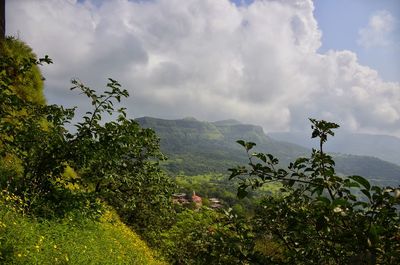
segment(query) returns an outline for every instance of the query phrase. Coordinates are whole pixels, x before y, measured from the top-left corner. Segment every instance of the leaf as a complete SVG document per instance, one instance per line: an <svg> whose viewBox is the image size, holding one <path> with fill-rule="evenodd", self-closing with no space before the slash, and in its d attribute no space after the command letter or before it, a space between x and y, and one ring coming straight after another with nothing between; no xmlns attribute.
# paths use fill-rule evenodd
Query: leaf
<svg viewBox="0 0 400 265"><path fill-rule="evenodd" d="M316 129L314 129L312 133L312 134L311 138L315 138L319 136L319 131Z"/></svg>
<svg viewBox="0 0 400 265"><path fill-rule="evenodd" d="M331 203L331 202L328 198L320 196L318 198L317 196L317 201L322 203L326 205L330 205Z"/></svg>
<svg viewBox="0 0 400 265"><path fill-rule="evenodd" d="M336 199L332 201L332 205L333 207L338 206L344 206L348 204L347 200L342 198L337 198L339 199Z"/></svg>
<svg viewBox="0 0 400 265"><path fill-rule="evenodd" d="M291 187L295 184L295 180L292 179L287 182L287 186Z"/></svg>
<svg viewBox="0 0 400 265"><path fill-rule="evenodd" d="M370 190L371 187L369 181L364 178L360 176L355 175L353 176L349 176L349 178L354 180L363 186L368 190Z"/></svg>
<svg viewBox="0 0 400 265"><path fill-rule="evenodd" d="M369 198L367 199L371 199L371 195L369 191L365 189L361 189L361 192Z"/></svg>
<svg viewBox="0 0 400 265"><path fill-rule="evenodd" d="M236 142L242 146L245 147L246 145L245 141L243 140L237 140Z"/></svg>
<svg viewBox="0 0 400 265"><path fill-rule="evenodd" d="M344 187L350 187L348 188L356 187L360 187L360 186L358 182L354 182L349 179L345 179L344 182Z"/></svg>
<svg viewBox="0 0 400 265"><path fill-rule="evenodd" d="M300 164L302 164L308 161L308 158L304 157L301 157L297 159L296 160L294 163L295 168L296 167Z"/></svg>
<svg viewBox="0 0 400 265"><path fill-rule="evenodd" d="M369 238L371 239L372 243L376 242L378 238L378 230L376 225L374 224L373 223L370 227L369 232L368 230L369 234Z"/></svg>
<svg viewBox="0 0 400 265"><path fill-rule="evenodd" d="M270 154L267 154L268 157L271 162L275 160L274 156Z"/></svg>
<svg viewBox="0 0 400 265"><path fill-rule="evenodd" d="M258 158L264 162L265 164L267 160L267 159L265 154L261 153L256 153L252 155Z"/></svg>
<svg viewBox="0 0 400 265"><path fill-rule="evenodd" d="M325 218L321 216L321 217L318 218L316 224L316 230L319 231L326 227L326 223L327 223Z"/></svg>
<svg viewBox="0 0 400 265"><path fill-rule="evenodd" d="M245 145L245 147L248 152L250 150L255 146L257 145L253 142L247 142Z"/></svg>
<svg viewBox="0 0 400 265"><path fill-rule="evenodd" d="M236 177L237 176L248 173L246 168L242 166L239 166L235 168L231 168L227 170L230 171L231 171L231 175L229 176L229 180L230 180Z"/></svg>
<svg viewBox="0 0 400 265"><path fill-rule="evenodd" d="M354 207L360 206L364 208L366 208L370 205L369 204L365 202L360 201L353 204Z"/></svg>
<svg viewBox="0 0 400 265"><path fill-rule="evenodd" d="M247 192L245 187L239 187L238 190L237 195L239 199L242 199L248 195L248 192Z"/></svg>

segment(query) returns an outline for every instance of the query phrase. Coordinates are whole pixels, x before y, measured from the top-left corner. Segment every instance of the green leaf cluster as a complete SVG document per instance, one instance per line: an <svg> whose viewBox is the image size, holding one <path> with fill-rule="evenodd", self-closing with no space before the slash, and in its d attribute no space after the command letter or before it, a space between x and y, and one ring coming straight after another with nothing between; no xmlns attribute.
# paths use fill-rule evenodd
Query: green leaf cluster
<svg viewBox="0 0 400 265"><path fill-rule="evenodd" d="M174 264L249 264L255 260L252 250L254 246L254 236L251 226L242 218L233 213L231 209L225 210L218 212L203 207L202 209L195 211L187 209L177 215L175 223L170 228L163 231L160 236L159 247L166 257Z"/></svg>
<svg viewBox="0 0 400 265"><path fill-rule="evenodd" d="M319 149L313 149L310 157L301 157L293 162L285 169L278 166L279 162L273 155L250 151L256 145L252 142L238 141L245 149L248 155L248 164L231 169L231 179L239 178L238 197L245 197L250 189L257 189L267 183L274 182L282 183L282 196L267 196L260 204L254 219L255 229L265 244L272 242L278 245L279 252L276 256L266 252L264 254L273 258L276 264L397 264L400 260L400 210L400 187L382 187L371 185L369 181L360 176L340 176L335 173L335 163L332 157L323 151L323 146L329 135L334 136L333 129L339 128L338 124L310 119L312 126L312 137L320 139Z"/></svg>
<svg viewBox="0 0 400 265"><path fill-rule="evenodd" d="M47 56L37 60L35 56L30 54L30 49L16 40L9 38L1 45L5 51L0 56L1 73L0 78L0 156L0 184L2 189L6 189L21 197L26 203L26 211L37 216L49 218L53 216L61 217L76 209L86 209L96 218L99 208L98 200L105 202L114 207L125 220L134 220L138 226L148 225L149 221L156 222L155 212L170 207L170 195L174 185L159 168L158 161L164 158L159 149L159 140L152 129L142 129L137 122L126 117L125 109L113 107L130 94L115 80L110 78L103 93L99 93L76 80L72 81L72 90L78 90L89 99L92 109L85 114L79 122L71 124L75 114L75 108L66 109L57 105L48 105L27 95L38 93L39 89L28 81L36 82L32 75L38 71L37 65L52 62ZM16 43L14 51L9 49L9 42ZM8 165L12 162L18 164L17 168ZM68 175L67 170L75 172Z"/></svg>

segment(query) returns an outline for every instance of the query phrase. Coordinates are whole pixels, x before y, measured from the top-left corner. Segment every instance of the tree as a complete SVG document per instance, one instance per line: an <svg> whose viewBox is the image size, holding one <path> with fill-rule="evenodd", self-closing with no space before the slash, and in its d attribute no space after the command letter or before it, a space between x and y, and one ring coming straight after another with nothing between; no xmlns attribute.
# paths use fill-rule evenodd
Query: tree
<svg viewBox="0 0 400 265"><path fill-rule="evenodd" d="M261 202L254 221L261 238L264 238L264 243L273 242L279 244L280 254L275 257L275 263L316 264L398 264L400 260L400 218L399 207L400 201L399 194L400 188L372 186L366 179L360 176L341 176L336 174L332 157L323 151L323 146L329 137L334 135L333 129L339 128L337 124L320 120L310 119L312 126L312 138L319 138L319 150L313 149L310 158L299 158L289 165L288 169L278 168L279 161L272 154L251 153L251 149L256 145L252 142L238 141L246 150L249 158L248 166L241 166L231 169L231 178L237 178L241 179L238 191L238 197L245 197L249 188L256 189L269 182L280 181L283 185L281 197L267 197Z"/></svg>
<svg viewBox="0 0 400 265"><path fill-rule="evenodd" d="M22 154L27 155L16 147L23 143L22 138L29 131L45 126L45 118L42 114L44 101L43 88L43 83L39 68L36 66L45 62L52 63L48 57L38 60L29 47L22 42L11 37L9 37L1 41L0 66L0 84L1 88L0 95L0 149L1 157L0 162L2 171L9 171L0 177L0 183L4 187L6 179L4 175L8 175L7 180L9 185L23 173L22 162L20 158ZM32 139L27 137L25 144L30 143Z"/></svg>
<svg viewBox="0 0 400 265"><path fill-rule="evenodd" d="M5 72L2 72L9 81L9 88L19 96L23 100L36 104L45 104L45 99L43 91L44 84L42 75L38 66L43 63L52 63L48 57L41 60L39 60L30 47L20 40L16 39L13 37L8 37L1 41L2 44L0 48L2 61L1 69Z"/></svg>
<svg viewBox="0 0 400 265"><path fill-rule="evenodd" d="M0 0L0 39L4 39L5 37L5 5L5 0Z"/></svg>
<svg viewBox="0 0 400 265"><path fill-rule="evenodd" d="M75 115L75 108L68 109L55 105L46 105L44 100L38 100L29 93L36 91L34 76L30 75L40 63L52 63L48 57L37 59L24 53L26 46L1 54L0 97L0 154L3 158L10 155L18 160L20 165L20 172L11 171L0 165L0 183L2 188L6 188L26 200L28 211L40 216L63 215L70 210L84 208L85 205L95 205L98 199L114 206L126 219L133 219L140 225L147 224L138 216L153 216L150 211L157 211L169 205L173 186L169 180L159 169L158 162L163 156L159 149L159 141L153 130L141 128L137 122L127 118L124 108L115 109L114 105L130 94L116 81L110 78L103 93L99 93L78 81L73 81L73 89L79 89L91 102L93 109L82 117L82 121L74 125L76 129L73 133L65 127ZM106 114L118 116L104 123L103 119ZM77 174L66 174L67 169L72 169Z"/></svg>
<svg viewBox="0 0 400 265"><path fill-rule="evenodd" d="M165 229L159 236L158 247L169 260L173 264L248 264L255 261L253 256L252 250L254 243L254 237L252 233L251 228L244 220L233 213L231 209L220 211L215 211L208 208L203 208L196 210L186 209L176 215L176 221L169 229Z"/></svg>

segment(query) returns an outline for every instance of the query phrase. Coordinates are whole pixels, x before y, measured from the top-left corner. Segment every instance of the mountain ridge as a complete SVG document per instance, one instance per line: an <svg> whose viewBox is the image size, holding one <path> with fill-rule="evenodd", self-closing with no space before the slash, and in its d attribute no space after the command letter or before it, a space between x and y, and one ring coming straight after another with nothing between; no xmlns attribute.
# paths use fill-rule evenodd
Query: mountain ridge
<svg viewBox="0 0 400 265"><path fill-rule="evenodd" d="M144 117L136 119L141 126L154 129L160 138L160 148L170 159L162 165L170 174L178 174L195 175L209 173L227 173L227 169L248 162L245 151L236 141L240 139L255 142L257 145L254 150L259 152L270 153L279 158L282 166L286 166L297 158L303 156L309 156L311 150L299 145L283 141L277 140L266 134L261 126L242 123L230 120L211 122L187 119L168 120L150 117ZM361 175L376 181L382 181L386 184L391 185L400 183L400 166L372 157L341 154L333 153L337 171L347 175Z"/></svg>
<svg viewBox="0 0 400 265"><path fill-rule="evenodd" d="M396 164L400 166L400 138L394 136L384 135L379 135L360 133L356 133L342 132L339 130L332 139L328 141L325 148L328 152L344 153L348 154L366 156L372 156ZM274 139L298 144L307 148L312 147L313 141L303 132L275 132L267 134Z"/></svg>

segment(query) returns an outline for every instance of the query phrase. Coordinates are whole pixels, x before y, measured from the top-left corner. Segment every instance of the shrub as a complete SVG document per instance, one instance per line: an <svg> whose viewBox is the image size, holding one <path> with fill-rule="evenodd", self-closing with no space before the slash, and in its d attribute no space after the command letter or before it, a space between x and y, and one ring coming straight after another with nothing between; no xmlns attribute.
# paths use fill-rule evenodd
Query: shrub
<svg viewBox="0 0 400 265"><path fill-rule="evenodd" d="M323 146L329 135L334 136L333 129L339 128L338 124L310 119L313 131L311 137L319 139L319 150L313 149L311 158L299 158L289 165L288 169L282 169L277 166L279 162L272 154L250 153L255 144L251 142L238 141L247 151L249 158L249 166L239 166L231 170L231 178L241 177L241 181L238 190L238 196L245 197L249 188L256 189L270 182L279 182L283 183L282 196L278 197L268 197L260 204L255 221L258 232L263 237L267 236L281 248L285 258L280 257L280 262L300 264L398 264L400 260L400 229L399 194L400 188L372 186L366 179L360 176L352 176L344 177L336 174L332 157L323 151Z"/></svg>

